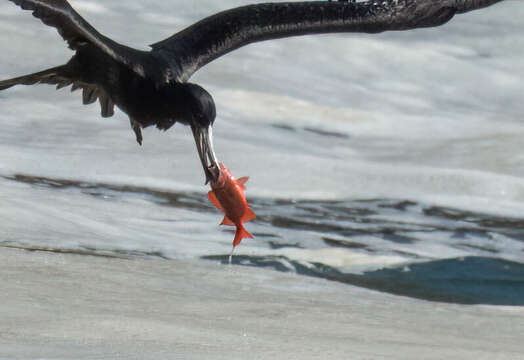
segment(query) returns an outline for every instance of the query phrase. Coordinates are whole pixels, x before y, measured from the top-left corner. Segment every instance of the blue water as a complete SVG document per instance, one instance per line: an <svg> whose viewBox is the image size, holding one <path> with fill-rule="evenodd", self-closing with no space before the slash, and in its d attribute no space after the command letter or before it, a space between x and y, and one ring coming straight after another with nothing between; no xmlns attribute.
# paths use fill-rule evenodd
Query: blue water
<svg viewBox="0 0 524 360"><path fill-rule="evenodd" d="M233 259L233 263L241 265L269 268L284 272L295 272L301 275L317 277L398 295L411 297L431 301L464 304L480 304L514 306L524 306L524 264L492 258L480 257L470 257L423 262L406 266L389 268L357 274L345 273L331 267L316 263L306 265L283 258L275 257L258 257L240 256ZM228 258L219 256L209 256L204 259L226 262Z"/></svg>

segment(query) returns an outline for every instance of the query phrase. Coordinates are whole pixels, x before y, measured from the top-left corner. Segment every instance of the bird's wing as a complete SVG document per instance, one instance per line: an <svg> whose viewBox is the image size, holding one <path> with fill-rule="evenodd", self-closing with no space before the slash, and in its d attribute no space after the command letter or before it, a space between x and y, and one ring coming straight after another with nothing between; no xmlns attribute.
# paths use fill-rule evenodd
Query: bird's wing
<svg viewBox="0 0 524 360"><path fill-rule="evenodd" d="M36 73L2 81L0 81L0 91L18 85L28 85L43 84L56 85L57 90L71 85L71 92L79 89L83 89L83 104L85 105L93 103L98 99L100 103L102 117L110 117L114 115L114 104L109 94L100 86L96 84L90 84L80 81L68 71L67 65L53 68Z"/></svg>
<svg viewBox="0 0 524 360"><path fill-rule="evenodd" d="M255 42L293 36L324 33L347 32L376 33L391 30L403 30L441 25L448 21L456 14L491 5L502 0L372 0L363 2L346 1L320 1L265 3L250 5L236 8L219 13L204 19L166 39L152 45L153 53L162 57L169 62L173 77L176 81L187 81L191 75L203 66L215 59L242 46Z"/></svg>
<svg viewBox="0 0 524 360"><path fill-rule="evenodd" d="M9 0L25 10L31 10L34 16L39 19L45 24L56 28L59 33L68 44L71 49L76 50L88 42L117 61L126 65L140 75L144 76L143 59L147 53L119 44L112 40L101 34L95 29L76 12L66 0Z"/></svg>

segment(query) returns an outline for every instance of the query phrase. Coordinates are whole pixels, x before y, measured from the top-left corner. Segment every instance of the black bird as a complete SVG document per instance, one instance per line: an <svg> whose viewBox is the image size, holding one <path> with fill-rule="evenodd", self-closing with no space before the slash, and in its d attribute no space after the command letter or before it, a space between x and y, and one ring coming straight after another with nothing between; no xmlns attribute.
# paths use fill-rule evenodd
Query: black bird
<svg viewBox="0 0 524 360"><path fill-rule="evenodd" d="M115 105L128 115L138 143L142 143L141 129L153 125L162 130L167 130L176 122L191 126L207 181L217 178L219 172L212 142L212 126L216 116L215 104L210 94L199 85L188 82L193 73L211 61L242 46L255 42L293 36L326 33L355 32L370 33L438 26L447 22L455 15L494 4L503 0L382 0L358 2L352 0L263 3L244 6L221 12L202 20L170 37L151 46L151 51L140 51L120 44L101 34L83 19L66 0L8 0L29 11L47 25L55 27L75 54L66 64L32 74L0 82L0 91L19 84L28 85L42 83L55 85L60 88L72 85L72 91L83 88L83 104L89 104L99 100L103 117L113 116Z"/></svg>

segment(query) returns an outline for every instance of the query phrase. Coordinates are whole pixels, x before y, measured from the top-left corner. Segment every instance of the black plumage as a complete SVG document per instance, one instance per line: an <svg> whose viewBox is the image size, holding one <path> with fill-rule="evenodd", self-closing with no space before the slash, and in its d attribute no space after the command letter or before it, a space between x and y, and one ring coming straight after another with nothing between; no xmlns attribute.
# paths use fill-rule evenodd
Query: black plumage
<svg viewBox="0 0 524 360"><path fill-rule="evenodd" d="M210 94L200 86L187 82L193 73L211 61L242 46L255 42L293 36L326 33L349 32L375 33L443 25L456 14L492 5L503 0L389 0L357 2L353 1L319 1L268 3L255 4L224 11L204 19L166 39L152 45L151 51L141 51L120 44L101 34L83 19L66 0L9 0L24 9L33 11L33 15L49 26L55 27L75 54L65 65L28 75L0 82L0 91L15 85L54 84L58 89L72 85L72 90L83 89L83 104L89 104L99 100L103 117L113 116L115 105L127 114L138 143L142 143L141 128L154 125L161 130L168 130L176 121L191 126L207 180L217 177L217 160L213 150L211 129L216 116L215 104Z"/></svg>

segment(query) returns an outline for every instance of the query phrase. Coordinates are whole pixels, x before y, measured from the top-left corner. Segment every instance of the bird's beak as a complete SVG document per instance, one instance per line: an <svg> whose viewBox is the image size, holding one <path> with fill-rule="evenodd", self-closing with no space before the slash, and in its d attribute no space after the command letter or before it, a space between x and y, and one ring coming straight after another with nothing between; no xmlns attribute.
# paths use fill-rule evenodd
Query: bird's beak
<svg viewBox="0 0 524 360"><path fill-rule="evenodd" d="M210 181L215 183L218 179L219 173L219 168L218 161L215 154L213 146L212 131L212 127L210 126L206 128L196 126L192 126L192 131L195 139L196 145L199 155L206 177L206 183L207 185Z"/></svg>

